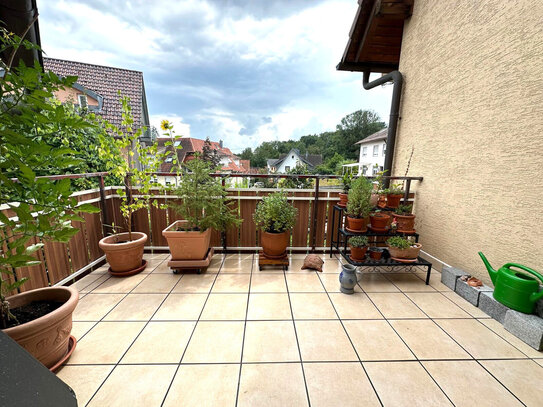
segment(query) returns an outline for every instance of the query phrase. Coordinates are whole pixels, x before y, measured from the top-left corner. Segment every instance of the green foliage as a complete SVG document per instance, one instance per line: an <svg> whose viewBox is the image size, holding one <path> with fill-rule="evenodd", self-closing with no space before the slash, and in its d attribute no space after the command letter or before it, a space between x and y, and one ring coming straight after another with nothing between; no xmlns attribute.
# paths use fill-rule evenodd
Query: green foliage
<svg viewBox="0 0 543 407"><path fill-rule="evenodd" d="M367 246L368 242L368 238L365 236L354 236L350 238L349 238L348 242L351 247L359 247L359 248Z"/></svg>
<svg viewBox="0 0 543 407"><path fill-rule="evenodd" d="M228 203L226 198L227 194L226 188L222 186L221 180L211 177L210 174L213 170L212 164L198 157L182 165L185 172L184 171L178 186L173 190L174 194L178 197L181 203L179 204L172 202L168 204L188 223L186 230L197 230L204 231L209 228L221 231L226 230L229 226L238 225L242 222L236 212Z"/></svg>
<svg viewBox="0 0 543 407"><path fill-rule="evenodd" d="M350 217L364 218L369 215L371 209L370 200L373 187L372 183L366 178L361 176L353 180L351 184L351 188L348 195L348 200L346 212Z"/></svg>
<svg viewBox="0 0 543 407"><path fill-rule="evenodd" d="M392 247L395 247L399 249L406 249L410 247L411 247L412 243L406 238L398 236L392 236L394 237L390 237L387 241L387 244Z"/></svg>
<svg viewBox="0 0 543 407"><path fill-rule="evenodd" d="M394 184L388 189L384 191L388 194L399 195L403 195L405 191L403 189L402 184Z"/></svg>
<svg viewBox="0 0 543 407"><path fill-rule="evenodd" d="M383 170L385 171L380 171L376 173L375 179L377 182L377 191L380 193L385 193L384 188L384 179L385 173L389 170Z"/></svg>
<svg viewBox="0 0 543 407"><path fill-rule="evenodd" d="M260 228L269 233L280 233L291 229L295 224L298 211L295 207L288 203L287 196L283 191L279 192L279 191L262 198L262 202L259 202L253 215L254 223Z"/></svg>
<svg viewBox="0 0 543 407"><path fill-rule="evenodd" d="M343 192L346 193L348 193L350 189L352 184L353 174L352 172L348 171L342 177Z"/></svg>
<svg viewBox="0 0 543 407"><path fill-rule="evenodd" d="M410 215L412 212L412 205L408 205L400 204L395 210L394 212L399 215Z"/></svg>
<svg viewBox="0 0 543 407"><path fill-rule="evenodd" d="M202 160L210 163L211 164L211 168L215 169L219 165L220 161L220 157L219 154L216 149L213 148L210 140L208 136L203 145L201 158Z"/></svg>
<svg viewBox="0 0 543 407"><path fill-rule="evenodd" d="M338 145L337 148L340 153L347 158L354 159L358 158L359 150L359 146L355 144L361 140L385 127L384 123L380 121L380 118L378 114L372 111L364 110L359 110L342 118L340 124L336 127L338 135L337 140Z"/></svg>
<svg viewBox="0 0 543 407"><path fill-rule="evenodd" d="M279 188L292 189L307 189L312 187L313 183L313 179L293 178L283 178L278 181L277 185ZM297 166L293 168L286 172L286 174L308 175L312 173L308 170L306 165L302 164L298 164Z"/></svg>
<svg viewBox="0 0 543 407"><path fill-rule="evenodd" d="M72 182L68 179L56 181L38 177L39 174L60 174L82 164L70 147L53 148L50 142L55 133L67 134L88 127L89 123L72 112L66 107L52 102L56 91L73 85L75 77L61 78L52 73L44 73L37 62L30 68L21 61L16 67L4 62L0 62L4 75L0 79L0 205L7 205L16 216L8 217L5 212L0 212L0 327L6 327L9 321L16 321L5 298L25 282L25 278L16 280L14 272L17 268L40 264L37 254L46 240L66 242L78 231L72 225L72 221L83 221L78 212L99 212L94 205L78 205L77 199L72 198ZM0 52L11 56L21 45L27 48L37 47L0 27Z"/></svg>

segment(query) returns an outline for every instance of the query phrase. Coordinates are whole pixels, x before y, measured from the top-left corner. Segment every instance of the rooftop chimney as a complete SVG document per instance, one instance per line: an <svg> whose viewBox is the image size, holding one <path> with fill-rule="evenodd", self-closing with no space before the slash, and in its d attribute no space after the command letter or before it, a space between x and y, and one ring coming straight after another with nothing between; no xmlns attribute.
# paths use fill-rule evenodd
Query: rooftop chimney
<svg viewBox="0 0 543 407"><path fill-rule="evenodd" d="M222 138L219 142L220 148L223 148L223 141Z"/></svg>

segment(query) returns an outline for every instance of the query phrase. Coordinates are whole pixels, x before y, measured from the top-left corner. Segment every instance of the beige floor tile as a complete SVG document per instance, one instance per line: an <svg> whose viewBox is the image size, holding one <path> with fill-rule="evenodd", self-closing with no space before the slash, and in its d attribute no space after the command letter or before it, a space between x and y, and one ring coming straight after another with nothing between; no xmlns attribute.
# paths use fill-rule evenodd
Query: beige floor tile
<svg viewBox="0 0 543 407"><path fill-rule="evenodd" d="M541 385L543 382L543 367L530 360L498 360L494 361L481 361L481 364L498 380L505 386L526 405L536 407L541 406L543 399L541 391Z"/></svg>
<svg viewBox="0 0 543 407"><path fill-rule="evenodd" d="M220 292L241 293L247 293L249 289L251 274L219 274L216 279L212 289L212 292L216 293Z"/></svg>
<svg viewBox="0 0 543 407"><path fill-rule="evenodd" d="M251 293L249 297L249 302L247 320L283 320L292 319L289 298L287 294L276 293L262 294L263 293L257 294Z"/></svg>
<svg viewBox="0 0 543 407"><path fill-rule="evenodd" d="M113 368L113 366L101 365L103 366L64 366L56 373L58 378L70 386L75 392L77 400L79 406L85 406Z"/></svg>
<svg viewBox="0 0 543 407"><path fill-rule="evenodd" d="M346 363L304 363L304 370L311 406L317 407L340 406L344 407L373 406L379 406L380 404L372 387L360 363L344 362Z"/></svg>
<svg viewBox="0 0 543 407"><path fill-rule="evenodd" d="M73 335L78 341L97 323L95 322L81 322L73 321L72 324L72 328L71 335Z"/></svg>
<svg viewBox="0 0 543 407"><path fill-rule="evenodd" d="M166 298L166 294L128 294L103 320L110 321L146 321L150 319L154 313L159 307L164 299Z"/></svg>
<svg viewBox="0 0 543 407"><path fill-rule="evenodd" d="M326 293L291 293L290 297L292 308L292 312L295 319L338 319L337 315Z"/></svg>
<svg viewBox="0 0 543 407"><path fill-rule="evenodd" d="M203 309L208 294L170 294L152 318L154 320L197 320Z"/></svg>
<svg viewBox="0 0 543 407"><path fill-rule="evenodd" d="M147 277L147 274L140 274L142 273L136 275L127 277L113 277L109 279L102 284L100 286L93 290L93 293L128 293L136 287L143 279Z"/></svg>
<svg viewBox="0 0 543 407"><path fill-rule="evenodd" d="M436 291L431 285L426 285L424 281L419 278L413 273L383 273L387 279L388 279L402 291L405 292L428 292L426 291L434 292Z"/></svg>
<svg viewBox="0 0 543 407"><path fill-rule="evenodd" d="M93 291L95 289L99 287L106 281L111 278L113 278L108 274L101 274L98 279L97 279L90 284L85 287L81 290L80 291L81 294L89 293ZM93 274L89 275L90 276Z"/></svg>
<svg viewBox="0 0 543 407"><path fill-rule="evenodd" d="M476 361L428 361L423 363L430 374L457 407L470 407L476 405L479 407L510 406L522 406L522 404L484 369Z"/></svg>
<svg viewBox="0 0 543 407"><path fill-rule="evenodd" d="M440 293L435 292L433 293L405 293L409 298L431 318L470 318L471 316L464 311L458 306Z"/></svg>
<svg viewBox="0 0 543 407"><path fill-rule="evenodd" d="M247 310L248 294L210 294L200 318L202 320L245 320Z"/></svg>
<svg viewBox="0 0 543 407"><path fill-rule="evenodd" d="M208 273L218 273L221 266L223 262L223 255L217 254L215 254L205 272Z"/></svg>
<svg viewBox="0 0 543 407"><path fill-rule="evenodd" d="M170 267L168 266L167 261L164 261L158 265L152 270L151 274L172 274L172 271Z"/></svg>
<svg viewBox="0 0 543 407"><path fill-rule="evenodd" d="M250 407L257 406L274 407L286 407L290 406L297 407L308 405L301 364L295 363L288 364L248 364L242 365L239 391L238 406L242 407L246 406Z"/></svg>
<svg viewBox="0 0 543 407"><path fill-rule="evenodd" d="M358 321L350 320L348 321L343 321L345 327L351 340L355 347L359 356L362 361L389 360L414 360L415 356L410 351L386 321L382 320L370 320Z"/></svg>
<svg viewBox="0 0 543 407"><path fill-rule="evenodd" d="M391 320L390 322L395 330L419 359L471 359L471 357L438 326L432 321L428 319L422 320Z"/></svg>
<svg viewBox="0 0 543 407"><path fill-rule="evenodd" d="M317 274L314 272L309 274L293 273L287 273L286 276L287 281L288 289L290 293L297 292L324 292L325 290Z"/></svg>
<svg viewBox="0 0 543 407"><path fill-rule="evenodd" d="M75 350L68 361L68 364L108 364L117 363L136 337L144 327L145 322L100 322L79 341Z"/></svg>
<svg viewBox="0 0 543 407"><path fill-rule="evenodd" d="M542 366L543 366L543 359L538 359L534 360L535 362Z"/></svg>
<svg viewBox="0 0 543 407"><path fill-rule="evenodd" d="M195 406L235 406L240 365L236 364L223 365L217 364L211 365L181 365L175 377L164 404L164 407Z"/></svg>
<svg viewBox="0 0 543 407"><path fill-rule="evenodd" d="M109 266L106 262L105 264L92 271L91 274L108 274L108 270Z"/></svg>
<svg viewBox="0 0 543 407"><path fill-rule="evenodd" d="M226 258L220 270L220 273L250 273L255 270L254 263L252 259L242 260L234 259L230 259Z"/></svg>
<svg viewBox="0 0 543 407"><path fill-rule="evenodd" d="M430 286L434 288L436 290L442 292L455 292L441 282L441 273L437 272L432 269L432 271L430 277ZM414 274L425 282L426 278L426 272L418 272Z"/></svg>
<svg viewBox="0 0 543 407"><path fill-rule="evenodd" d="M209 293L213 284L215 280L216 276L215 274L185 274L174 288L172 293Z"/></svg>
<svg viewBox="0 0 543 407"><path fill-rule="evenodd" d="M153 258L149 259L145 259L147 260L147 266L142 272L142 274L147 274L151 273L159 266L165 263L165 259L161 258Z"/></svg>
<svg viewBox="0 0 543 407"><path fill-rule="evenodd" d="M248 321L246 326L243 355L243 362L285 362L300 361L293 321Z"/></svg>
<svg viewBox="0 0 543 407"><path fill-rule="evenodd" d="M139 284L133 291L135 293L169 293L178 282L182 276L171 273L169 274L154 274L150 275Z"/></svg>
<svg viewBox="0 0 543 407"><path fill-rule="evenodd" d="M311 273L316 271L312 269L302 269L303 263L304 265L304 260L302 259L292 259L291 257L288 270L285 272L290 273Z"/></svg>
<svg viewBox="0 0 543 407"><path fill-rule="evenodd" d="M169 253L162 253L154 252L150 252L148 253L144 253L144 254L143 258L149 260L163 260L169 257Z"/></svg>
<svg viewBox="0 0 543 407"><path fill-rule="evenodd" d="M476 359L516 358L524 358L526 356L478 321L474 319L439 319L435 321L465 349Z"/></svg>
<svg viewBox="0 0 543 407"><path fill-rule="evenodd" d="M359 281L359 284L365 292L399 292L399 290L393 283L380 273L363 273Z"/></svg>
<svg viewBox="0 0 543 407"><path fill-rule="evenodd" d="M144 329L122 359L120 363L125 364L138 364L179 363L190 337L196 322L178 322L174 321L164 322L157 322L151 321Z"/></svg>
<svg viewBox="0 0 543 407"><path fill-rule="evenodd" d="M252 254L254 253L230 253L225 256L225 260L232 260L241 261L252 260L254 255ZM259 255L255 255L256 258Z"/></svg>
<svg viewBox="0 0 543 407"><path fill-rule="evenodd" d="M88 274L71 285L71 287L77 289L80 293L92 291L90 290L86 290L85 288L89 286L93 283L99 280L105 281L109 276L105 275L95 274Z"/></svg>
<svg viewBox="0 0 543 407"><path fill-rule="evenodd" d="M73 314L73 321L98 321L102 318L122 300L125 295L123 294L91 294L93 293L87 295L79 301L77 306Z"/></svg>
<svg viewBox="0 0 543 407"><path fill-rule="evenodd" d="M338 321L295 321L296 329L300 348L303 361L358 361L358 358L340 322Z"/></svg>
<svg viewBox="0 0 543 407"><path fill-rule="evenodd" d="M369 299L366 294L355 292L354 294L348 295L341 293L330 293L329 295L335 308L341 319L382 319L383 317Z"/></svg>
<svg viewBox="0 0 543 407"><path fill-rule="evenodd" d="M425 407L450 406L452 405L447 398L418 362L367 362L363 364L384 406L408 406L412 407L416 406Z"/></svg>
<svg viewBox="0 0 543 407"><path fill-rule="evenodd" d="M331 293L334 292L340 292L339 274L331 273L319 273L318 275L327 292ZM354 291L358 293L363 291L361 287L357 285L354 287Z"/></svg>
<svg viewBox="0 0 543 407"><path fill-rule="evenodd" d="M200 321L197 325L182 361L184 363L219 363L240 362L241 358L243 332L244 330L244 322L214 322Z"/></svg>
<svg viewBox="0 0 543 407"><path fill-rule="evenodd" d="M251 293L265 292L274 293L286 293L287 291L284 274L282 273L264 273L256 272L252 274L251 285Z"/></svg>
<svg viewBox="0 0 543 407"><path fill-rule="evenodd" d="M340 273L342 270L342 263L336 259L331 259L327 256L323 255L321 258L325 261L323 265L323 273Z"/></svg>
<svg viewBox="0 0 543 407"><path fill-rule="evenodd" d="M454 292L443 292L442 294L472 316L476 318L491 318L480 309L474 306L456 293Z"/></svg>
<svg viewBox="0 0 543 407"><path fill-rule="evenodd" d="M511 333L506 330L502 324L497 321L493 319L480 319L479 321L504 339L530 358L543 358L543 351L538 351L531 347Z"/></svg>
<svg viewBox="0 0 543 407"><path fill-rule="evenodd" d="M108 379L90 402L88 406L124 406L137 407L158 406L162 401L175 373L176 365L119 365L114 370Z"/></svg>
<svg viewBox="0 0 543 407"><path fill-rule="evenodd" d="M416 307L411 300L401 293L367 293L369 297L375 305L385 317L389 319L402 318L426 318L426 316L420 309Z"/></svg>

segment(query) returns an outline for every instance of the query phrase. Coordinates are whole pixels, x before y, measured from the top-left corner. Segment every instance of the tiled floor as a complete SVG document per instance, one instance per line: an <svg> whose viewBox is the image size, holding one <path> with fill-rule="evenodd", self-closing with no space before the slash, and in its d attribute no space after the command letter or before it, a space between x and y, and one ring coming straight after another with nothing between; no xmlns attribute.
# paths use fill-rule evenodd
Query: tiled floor
<svg viewBox="0 0 543 407"><path fill-rule="evenodd" d="M415 269L363 273L355 293L349 296L339 292L339 260L325 256L324 274L300 269L304 255L293 255L288 272L270 269L258 271L256 254L216 256L206 274L172 274L165 263L163 254L148 254L149 267L141 274L126 278L109 277L104 266L74 284L83 295L74 314L73 334L78 338L77 348L67 364L57 374L76 391L80 406L301 406L305 405L320 406L438 406L443 405L476 406L543 406L543 354L532 349L440 283L439 272L433 275L429 287L424 284L424 274Z"/></svg>

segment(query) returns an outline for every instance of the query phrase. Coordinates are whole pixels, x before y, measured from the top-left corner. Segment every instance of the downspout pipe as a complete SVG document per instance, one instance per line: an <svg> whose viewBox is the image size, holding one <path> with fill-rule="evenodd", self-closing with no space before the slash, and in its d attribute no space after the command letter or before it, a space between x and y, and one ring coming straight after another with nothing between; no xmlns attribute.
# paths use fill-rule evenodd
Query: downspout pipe
<svg viewBox="0 0 543 407"><path fill-rule="evenodd" d="M365 90L369 90L377 86L382 85L390 81L393 81L393 89L389 120L387 136L385 161L384 162L384 171L386 171L386 175L392 176L392 167L399 114L400 103L403 81L403 75L397 70L389 73L369 83L370 71L363 71L363 86ZM387 177L384 181L385 188L389 188L390 181Z"/></svg>

